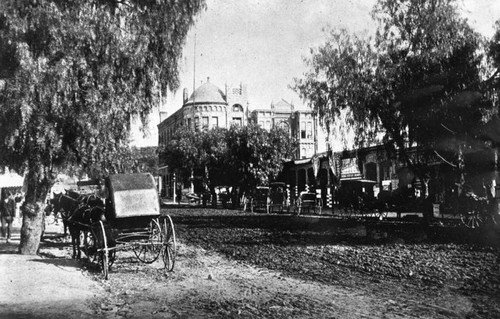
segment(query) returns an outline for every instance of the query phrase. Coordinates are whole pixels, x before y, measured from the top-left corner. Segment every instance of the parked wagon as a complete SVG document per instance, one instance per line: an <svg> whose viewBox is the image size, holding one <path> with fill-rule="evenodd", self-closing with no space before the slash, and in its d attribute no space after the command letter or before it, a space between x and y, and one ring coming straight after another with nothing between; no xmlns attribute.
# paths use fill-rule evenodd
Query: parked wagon
<svg viewBox="0 0 500 319"><path fill-rule="evenodd" d="M286 208L287 212L289 208L288 205L286 184L281 182L273 182L275 183L270 183L269 188L268 207L267 212L270 213L276 212L279 213L283 213Z"/></svg>
<svg viewBox="0 0 500 319"><path fill-rule="evenodd" d="M106 195L102 205L93 205L81 198L76 199L64 194L57 194L51 203L55 208L54 212L61 210L65 211L65 220L70 228L72 235L74 258L79 258L81 248L91 261L100 263L105 279L109 277L109 269L115 259L117 251L131 249L139 261L146 263L152 263L162 257L165 271L173 271L176 255L176 238L173 221L169 216L160 216L160 210L159 199L155 182L151 174L116 174L108 177L104 182ZM78 256L76 256L75 244L78 249Z"/></svg>
<svg viewBox="0 0 500 319"><path fill-rule="evenodd" d="M249 196L243 200L248 201L248 204L252 213L259 210L265 210L267 213L268 207L268 206L269 187L265 186L258 186L252 193L248 195Z"/></svg>
<svg viewBox="0 0 500 319"><path fill-rule="evenodd" d="M294 208L294 212L298 215L305 212L310 213L311 209L315 215L317 211L320 215L321 213L321 204L318 199L316 195L316 193L302 192L299 196L295 202Z"/></svg>

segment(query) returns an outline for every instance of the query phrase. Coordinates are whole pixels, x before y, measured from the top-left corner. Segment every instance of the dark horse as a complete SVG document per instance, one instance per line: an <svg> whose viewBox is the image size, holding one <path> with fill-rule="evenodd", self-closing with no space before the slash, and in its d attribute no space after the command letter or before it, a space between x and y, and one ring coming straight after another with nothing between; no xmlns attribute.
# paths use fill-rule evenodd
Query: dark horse
<svg viewBox="0 0 500 319"><path fill-rule="evenodd" d="M62 193L60 194L56 194L51 202L54 213L61 212L63 216L63 220L68 228L71 236L73 249L73 258L81 259L81 251L80 246L81 244L80 233L84 233L84 240L87 240L86 236L87 236L91 224L105 219L105 212L103 206L99 205L101 203L96 199L96 203L91 203L96 206L90 206L86 200L83 197L78 200Z"/></svg>

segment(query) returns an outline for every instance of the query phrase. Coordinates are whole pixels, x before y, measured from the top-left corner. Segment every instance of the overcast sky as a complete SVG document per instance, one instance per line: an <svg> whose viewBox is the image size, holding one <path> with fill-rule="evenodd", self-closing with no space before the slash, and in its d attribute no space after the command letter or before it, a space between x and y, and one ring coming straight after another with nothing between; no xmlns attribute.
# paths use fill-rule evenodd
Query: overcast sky
<svg viewBox="0 0 500 319"><path fill-rule="evenodd" d="M295 93L288 88L294 77L301 77L305 70L303 57L309 55L310 48L320 46L325 41L325 33L321 30L327 26L336 27L344 27L354 31L364 31L373 32L375 25L369 14L376 0L261 0L207 0L207 10L201 13L194 28L189 32L181 63L180 77L181 85L177 92L169 94L167 104L161 108L170 115L182 106L182 89L187 88L190 96L193 90L193 77L197 88L210 76L210 82L223 89L226 83L232 85L247 84L250 109L269 106L272 102L282 98L299 106L303 104ZM493 34L493 24L500 16L500 0L460 0L464 15L478 32L490 38ZM150 135L144 142L136 142L143 145L157 145L156 125L159 121L158 113L151 116ZM194 64L197 70L194 74Z"/></svg>

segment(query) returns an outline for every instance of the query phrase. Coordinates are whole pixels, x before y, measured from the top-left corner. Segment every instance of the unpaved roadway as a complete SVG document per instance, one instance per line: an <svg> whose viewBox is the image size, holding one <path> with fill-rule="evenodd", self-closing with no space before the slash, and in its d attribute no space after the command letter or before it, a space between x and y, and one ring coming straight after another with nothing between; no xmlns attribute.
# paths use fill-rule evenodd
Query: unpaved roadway
<svg viewBox="0 0 500 319"><path fill-rule="evenodd" d="M164 275L160 261L147 265L138 263L131 252L120 252L107 281L103 280L95 266L83 260L78 262L70 259L69 244L50 232L37 257L15 255L16 246L0 243L0 318L247 318L497 318L500 313L499 249L427 243L419 244L402 242L372 245L334 239L327 233L298 232L294 230L263 229L254 224L247 227L225 225L223 221L234 217L234 212L203 211L198 220L196 210L168 210L176 222L179 241L177 264L173 273ZM434 274L443 277L440 281L430 280ZM311 241L310 236L321 237L321 242ZM462 277L467 274L477 285ZM429 277L421 276L424 270ZM382 268L390 268L390 273Z"/></svg>

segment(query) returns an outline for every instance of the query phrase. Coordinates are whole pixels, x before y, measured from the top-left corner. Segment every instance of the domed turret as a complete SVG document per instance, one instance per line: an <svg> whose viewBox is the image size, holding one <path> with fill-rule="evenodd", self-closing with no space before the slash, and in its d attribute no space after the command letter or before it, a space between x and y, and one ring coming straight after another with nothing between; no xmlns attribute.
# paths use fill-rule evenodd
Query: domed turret
<svg viewBox="0 0 500 319"><path fill-rule="evenodd" d="M207 82L196 89L188 100L184 104L184 106L192 105L205 104L222 104L227 105L226 98L225 94L218 87L207 81Z"/></svg>

